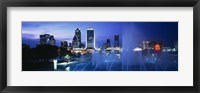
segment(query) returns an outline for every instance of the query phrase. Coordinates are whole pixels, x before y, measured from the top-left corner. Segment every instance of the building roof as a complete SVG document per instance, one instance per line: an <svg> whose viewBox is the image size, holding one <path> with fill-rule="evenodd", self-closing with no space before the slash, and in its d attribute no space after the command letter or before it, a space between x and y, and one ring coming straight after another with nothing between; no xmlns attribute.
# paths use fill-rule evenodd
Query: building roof
<svg viewBox="0 0 200 93"><path fill-rule="evenodd" d="M89 28L86 30L94 30L94 28Z"/></svg>

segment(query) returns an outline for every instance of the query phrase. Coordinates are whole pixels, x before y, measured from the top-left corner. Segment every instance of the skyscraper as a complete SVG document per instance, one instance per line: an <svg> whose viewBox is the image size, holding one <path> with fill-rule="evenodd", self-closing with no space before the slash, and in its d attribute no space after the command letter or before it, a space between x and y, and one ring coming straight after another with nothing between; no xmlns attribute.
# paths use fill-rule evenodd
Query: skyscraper
<svg viewBox="0 0 200 93"><path fill-rule="evenodd" d="M67 48L68 46L68 42L66 41L61 41L61 47L63 48Z"/></svg>
<svg viewBox="0 0 200 93"><path fill-rule="evenodd" d="M72 49L72 43L68 43L68 49L67 47L68 50Z"/></svg>
<svg viewBox="0 0 200 93"><path fill-rule="evenodd" d="M103 45L103 49L107 49L108 47L107 48L107 43L104 43Z"/></svg>
<svg viewBox="0 0 200 93"><path fill-rule="evenodd" d="M69 43L69 47L72 47L72 45L73 44Z"/></svg>
<svg viewBox="0 0 200 93"><path fill-rule="evenodd" d="M79 29L77 28L75 31L75 35L74 35L72 43L74 49L75 48L80 48L81 46L81 33Z"/></svg>
<svg viewBox="0 0 200 93"><path fill-rule="evenodd" d="M43 45L48 44L47 41L50 36L49 34L43 34L45 35L40 35L40 44Z"/></svg>
<svg viewBox="0 0 200 93"><path fill-rule="evenodd" d="M45 35L40 35L40 45L55 45L56 42L55 41L54 36L47 34L43 34Z"/></svg>
<svg viewBox="0 0 200 93"><path fill-rule="evenodd" d="M107 42L107 47L111 47L110 40L110 39L105 40L107 41L106 44Z"/></svg>
<svg viewBox="0 0 200 93"><path fill-rule="evenodd" d="M142 45L141 43L142 47L143 51L145 49L150 49L150 42L148 41L142 41Z"/></svg>
<svg viewBox="0 0 200 93"><path fill-rule="evenodd" d="M81 31L77 28L75 31L75 34L77 37L79 47L81 44Z"/></svg>
<svg viewBox="0 0 200 93"><path fill-rule="evenodd" d="M94 49L95 47L95 33L93 28L88 28L87 31L87 47L85 48L90 49Z"/></svg>
<svg viewBox="0 0 200 93"><path fill-rule="evenodd" d="M115 35L114 38L114 47L119 47L119 35Z"/></svg>
<svg viewBox="0 0 200 93"><path fill-rule="evenodd" d="M49 40L48 44L49 42L49 45L51 45L55 46L55 42L56 44L54 37L55 36L50 36Z"/></svg>

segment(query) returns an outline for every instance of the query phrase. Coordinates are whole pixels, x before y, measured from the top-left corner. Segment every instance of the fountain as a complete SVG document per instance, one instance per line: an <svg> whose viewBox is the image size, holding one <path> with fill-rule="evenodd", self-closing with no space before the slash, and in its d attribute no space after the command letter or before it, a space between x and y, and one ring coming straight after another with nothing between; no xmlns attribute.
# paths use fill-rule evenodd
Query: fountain
<svg viewBox="0 0 200 93"><path fill-rule="evenodd" d="M142 35L141 32L138 31L141 31L136 28L138 27L134 25L136 24L129 22L131 23L125 23L127 24L123 26L122 31L122 45L120 53L114 53L116 52L112 49L111 51L105 51L105 50L101 52L97 51L94 51L92 54L92 63L93 67L98 68L102 68L106 66L107 67L103 69L110 70L112 70L108 67L111 67L113 64L113 62L115 66L113 67L117 68L121 68L122 71L127 71L131 70L132 71L134 70L139 71L141 69L145 70L144 64L144 60L143 60L141 51L136 51L138 52L133 51L134 48L138 47L138 45L139 41L143 40L141 36ZM117 65L116 67L116 62L120 63L120 65ZM120 56L117 55L120 54Z"/></svg>
<svg viewBox="0 0 200 93"><path fill-rule="evenodd" d="M131 70L140 70L141 61L142 62L143 62L142 58L141 51L139 51L135 52L134 49L139 46L138 45L139 41L143 40L143 38L145 38L141 32L140 29L138 29L135 23L131 23L132 22L128 23L125 23L127 24L123 26L122 31L122 67L124 71Z"/></svg>
<svg viewBox="0 0 200 93"><path fill-rule="evenodd" d="M92 64L95 69L99 69L108 71L109 69L110 71L110 66L115 62L121 62L121 58L119 58L115 52L114 51L114 50L110 51L101 51L103 52L98 51L94 51L92 54Z"/></svg>

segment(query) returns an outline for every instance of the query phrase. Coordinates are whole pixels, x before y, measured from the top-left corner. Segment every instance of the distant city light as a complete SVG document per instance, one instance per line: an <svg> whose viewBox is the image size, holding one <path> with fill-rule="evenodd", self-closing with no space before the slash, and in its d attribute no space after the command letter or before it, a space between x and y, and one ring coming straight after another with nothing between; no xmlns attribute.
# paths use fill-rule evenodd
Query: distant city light
<svg viewBox="0 0 200 93"><path fill-rule="evenodd" d="M56 71L169 71L178 71L178 41L174 42L174 46L172 46L173 41L177 40L171 40L174 38L166 38L161 36L154 38L155 37L154 33L148 33L142 32L140 37L136 35L140 35L139 31L137 32L129 31L129 26L127 30L123 29L122 35L119 33L115 33L118 28L116 28L112 31L108 26L106 30L102 30L105 28L100 29L94 25L96 28L89 28L80 30L79 28L73 30L73 35L69 29L69 33L65 31L62 33L54 33L48 34L49 31L42 33L37 33L37 38L39 38L39 42L37 41L38 44L33 48L26 44L27 42L25 37L21 37L26 40L23 40L22 43L23 55L24 59L29 59L24 61L32 61L36 63L31 64L34 69L38 70L42 69L49 71L53 69ZM29 71L29 64L23 64L24 68ZM37 66L38 63L34 61L42 62L42 66ZM34 58L28 58L30 57L25 55L30 54ZM23 36L30 37L24 33ZM111 30L108 34L107 30ZM157 24L154 29L156 30ZM63 38L59 38L60 35ZM50 64L46 62L52 62ZM85 27L79 27L82 28L87 28ZM133 28L131 26L130 30ZM34 43L35 42L29 42ZM36 51L37 52L31 52Z"/></svg>
<svg viewBox="0 0 200 93"><path fill-rule="evenodd" d="M174 47L172 50L173 51L177 51Z"/></svg>
<svg viewBox="0 0 200 93"><path fill-rule="evenodd" d="M97 51L100 51L102 49L98 48L97 47Z"/></svg>
<svg viewBox="0 0 200 93"><path fill-rule="evenodd" d="M161 48L160 44L155 44L154 49L154 50L158 52L159 50L160 52Z"/></svg>
<svg viewBox="0 0 200 93"><path fill-rule="evenodd" d="M64 56L64 58L69 59L70 57L71 56L68 55Z"/></svg>
<svg viewBox="0 0 200 93"><path fill-rule="evenodd" d="M138 47L133 50L134 51L142 51L142 49Z"/></svg>

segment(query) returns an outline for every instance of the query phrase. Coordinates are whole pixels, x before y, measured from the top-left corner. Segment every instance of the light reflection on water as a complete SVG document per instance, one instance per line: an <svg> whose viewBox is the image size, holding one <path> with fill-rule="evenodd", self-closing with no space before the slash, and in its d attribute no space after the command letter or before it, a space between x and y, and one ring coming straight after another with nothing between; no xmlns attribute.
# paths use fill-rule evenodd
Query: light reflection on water
<svg viewBox="0 0 200 93"><path fill-rule="evenodd" d="M60 63L58 64L58 68L59 70L68 71L177 71L178 69L178 59L177 55L173 56L167 53L157 54L152 54L144 56L142 53L143 52L128 52L129 55L123 55L124 53L116 53L112 51L110 52L104 52L94 51L92 54L84 55L81 56L79 61L72 62L66 63ZM93 58L85 58L84 61L82 57L91 57ZM131 55L130 57L130 53L132 53ZM92 56L87 56L90 55ZM125 52L124 50L123 52Z"/></svg>

